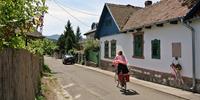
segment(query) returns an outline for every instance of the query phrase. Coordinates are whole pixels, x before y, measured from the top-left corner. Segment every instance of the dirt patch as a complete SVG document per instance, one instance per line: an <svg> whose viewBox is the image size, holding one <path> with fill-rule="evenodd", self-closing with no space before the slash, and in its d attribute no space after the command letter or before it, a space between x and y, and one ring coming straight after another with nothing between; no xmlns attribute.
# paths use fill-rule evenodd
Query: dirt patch
<svg viewBox="0 0 200 100"><path fill-rule="evenodd" d="M55 77L51 76L44 76L41 81L42 83L41 87L42 93L44 96L45 100L72 100L72 98L68 93L68 92L63 89L60 83Z"/></svg>

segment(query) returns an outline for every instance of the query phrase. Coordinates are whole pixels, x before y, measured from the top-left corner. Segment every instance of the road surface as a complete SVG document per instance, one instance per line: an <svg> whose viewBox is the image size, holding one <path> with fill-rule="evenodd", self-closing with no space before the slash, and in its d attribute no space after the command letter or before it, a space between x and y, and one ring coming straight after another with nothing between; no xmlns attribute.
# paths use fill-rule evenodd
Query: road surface
<svg viewBox="0 0 200 100"><path fill-rule="evenodd" d="M124 93L121 89L116 87L116 84L113 77L104 74L74 65L63 65L61 60L56 59L49 57L45 57L45 64L49 65L49 66L52 70L53 71L55 76L61 81L61 83L66 91L68 91L71 96L72 96L74 100L184 100L186 99L179 98L172 95L166 94L150 88L144 87L140 85L129 83L127 84L128 92Z"/></svg>

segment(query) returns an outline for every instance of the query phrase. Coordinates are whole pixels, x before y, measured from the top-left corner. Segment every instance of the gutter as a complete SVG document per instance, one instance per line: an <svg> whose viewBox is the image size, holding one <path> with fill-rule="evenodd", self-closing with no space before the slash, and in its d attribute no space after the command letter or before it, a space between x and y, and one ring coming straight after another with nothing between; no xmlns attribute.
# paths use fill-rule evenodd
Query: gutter
<svg viewBox="0 0 200 100"><path fill-rule="evenodd" d="M196 90L196 67L195 62L196 64L195 51L196 51L195 48L195 35L196 33L194 28L190 25L188 21L183 21L183 19L181 19L182 24L187 28L190 30L191 30L192 34L192 59L193 57L192 66L192 74L193 78L192 79L193 83L191 88L190 88L194 93Z"/></svg>

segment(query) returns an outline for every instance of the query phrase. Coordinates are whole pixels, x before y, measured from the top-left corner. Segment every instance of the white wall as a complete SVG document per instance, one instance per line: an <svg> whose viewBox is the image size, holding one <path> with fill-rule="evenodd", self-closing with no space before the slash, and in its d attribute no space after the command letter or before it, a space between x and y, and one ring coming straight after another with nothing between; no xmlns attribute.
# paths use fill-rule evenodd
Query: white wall
<svg viewBox="0 0 200 100"><path fill-rule="evenodd" d="M196 37L196 76L199 80L200 78L200 19L196 20L195 19L191 25L195 28L196 35L195 39Z"/></svg>
<svg viewBox="0 0 200 100"><path fill-rule="evenodd" d="M176 25L166 24L165 23L164 27L153 27L150 29L145 29L144 32L144 59L140 59L132 58L133 54L133 38L132 34L128 33L129 34L122 34L104 37L100 39L101 43L101 59L105 60L109 60L112 61L112 60L104 58L104 41L108 40L109 41L113 40L111 39L116 39L117 41L117 51L122 50L125 54L128 60L130 65L142 68L158 71L162 72L171 73L172 71L170 67L170 63L171 64L173 59L172 56L172 42L181 42L182 49L182 56L180 60L180 62L183 67L182 75L189 77L193 76L192 75L192 49L191 40L192 42L191 34L190 30L189 30L181 24ZM151 56L151 40L155 40L153 39L159 39L161 43L161 59L152 59Z"/></svg>

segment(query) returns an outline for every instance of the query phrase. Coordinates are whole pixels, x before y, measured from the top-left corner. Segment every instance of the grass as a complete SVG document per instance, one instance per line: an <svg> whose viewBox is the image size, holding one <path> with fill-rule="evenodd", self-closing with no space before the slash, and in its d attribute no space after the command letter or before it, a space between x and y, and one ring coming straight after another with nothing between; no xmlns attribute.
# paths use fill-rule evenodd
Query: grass
<svg viewBox="0 0 200 100"><path fill-rule="evenodd" d="M39 93L37 93L35 100L46 100L42 92L43 90L44 92L47 91L47 86L46 85L41 83L41 79L40 82L38 89L39 87ZM50 77L48 76L52 76L52 72L50 68L49 69L48 65L44 64L43 67L42 77L45 76Z"/></svg>

